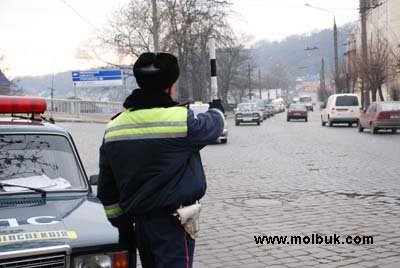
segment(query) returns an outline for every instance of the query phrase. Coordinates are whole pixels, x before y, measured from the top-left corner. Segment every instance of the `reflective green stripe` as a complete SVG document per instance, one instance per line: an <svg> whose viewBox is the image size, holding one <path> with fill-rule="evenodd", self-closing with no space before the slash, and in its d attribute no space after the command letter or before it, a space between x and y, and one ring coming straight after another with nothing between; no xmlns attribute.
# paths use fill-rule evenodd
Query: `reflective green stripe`
<svg viewBox="0 0 400 268"><path fill-rule="evenodd" d="M105 141L106 142L121 140L143 139L164 138L173 138L186 137L187 133L187 109L184 107L172 107L170 108L160 108L146 109L134 111L126 111L124 112L114 120L109 123L106 128Z"/></svg>
<svg viewBox="0 0 400 268"><path fill-rule="evenodd" d="M105 142L117 141L126 140L148 139L152 139L169 138L182 138L187 136L187 133L185 132L183 133L163 133L147 134L129 135L125 135L110 137L105 140Z"/></svg>
<svg viewBox="0 0 400 268"><path fill-rule="evenodd" d="M121 125L130 124L152 123L169 122L186 122L187 118L187 108L183 107L173 107L169 108L162 108L144 109L133 111L126 110L122 113L117 118L113 120L108 123L106 128L107 130L113 127Z"/></svg>
<svg viewBox="0 0 400 268"><path fill-rule="evenodd" d="M166 134L167 136L170 135L170 137L174 137L173 133L174 134L180 134L177 136L182 137L183 133L185 137L186 136L187 130L187 126L182 126L184 127L159 127L137 128L123 129L107 132L105 136L105 140L107 141L111 138L121 136L129 136L133 138L134 138L134 136L138 137L149 138L157 138L157 134L160 135Z"/></svg>
<svg viewBox="0 0 400 268"><path fill-rule="evenodd" d="M116 208L106 209L105 210L106 216L109 218L115 218L122 215L123 214L123 210L119 207L114 207Z"/></svg>
<svg viewBox="0 0 400 268"><path fill-rule="evenodd" d="M158 127L178 126L186 126L186 122L182 121L177 121L179 122L158 122L146 123L126 124L113 127L110 128L106 130L106 133L112 131L125 129L138 128Z"/></svg>

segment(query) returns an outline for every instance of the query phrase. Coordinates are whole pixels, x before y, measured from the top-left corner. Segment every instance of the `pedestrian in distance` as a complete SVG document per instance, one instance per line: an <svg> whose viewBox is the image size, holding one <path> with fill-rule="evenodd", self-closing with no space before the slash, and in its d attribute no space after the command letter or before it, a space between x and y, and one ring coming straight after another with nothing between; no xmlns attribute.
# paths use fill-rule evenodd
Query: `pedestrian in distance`
<svg viewBox="0 0 400 268"><path fill-rule="evenodd" d="M134 64L134 74L139 87L124 101L124 111L107 124L103 143L100 149L100 168L98 188L98 196L104 206L106 214L110 221L126 238L132 252L136 246L140 254L141 263L144 268L185 268L192 267L196 237L199 231L200 200L206 192L206 180L200 156L200 150L217 139L223 131L225 121L220 100L212 100L209 111L196 115L185 105L180 105L172 99L175 83L179 76L179 67L176 57L168 53L148 53L142 54Z"/></svg>

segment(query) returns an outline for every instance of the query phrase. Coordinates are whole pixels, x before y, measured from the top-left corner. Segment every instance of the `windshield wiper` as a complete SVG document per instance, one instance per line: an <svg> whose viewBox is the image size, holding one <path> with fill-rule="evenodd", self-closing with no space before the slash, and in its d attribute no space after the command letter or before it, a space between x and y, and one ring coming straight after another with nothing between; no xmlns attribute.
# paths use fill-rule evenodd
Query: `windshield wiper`
<svg viewBox="0 0 400 268"><path fill-rule="evenodd" d="M41 197L44 198L46 197L47 191L39 188L29 187L30 186L19 185L4 183L0 182L0 186L4 191L4 186L7 187L18 187L31 190L36 192L41 193Z"/></svg>

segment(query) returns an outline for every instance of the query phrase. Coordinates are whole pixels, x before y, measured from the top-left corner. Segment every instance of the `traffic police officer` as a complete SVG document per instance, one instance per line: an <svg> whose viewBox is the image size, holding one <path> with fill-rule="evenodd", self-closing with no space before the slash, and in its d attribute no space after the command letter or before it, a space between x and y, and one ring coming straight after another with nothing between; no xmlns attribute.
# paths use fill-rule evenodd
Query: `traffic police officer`
<svg viewBox="0 0 400 268"><path fill-rule="evenodd" d="M206 189L206 180L199 151L206 145L214 142L222 133L224 126L224 117L220 100L212 101L209 111L195 116L190 109L173 101L171 97L174 85L179 75L179 69L176 57L168 53L143 53L134 64L134 73L139 87L124 102L125 111L107 124L103 143L100 149L100 169L98 191L98 196L104 205L106 214L112 224L118 227L122 236L129 236L126 240L130 242L133 236L132 227L134 222L136 243L139 250L142 266L146 268L163 267L169 268L180 267L192 267L195 242L173 214L179 207L193 205L204 196Z"/></svg>

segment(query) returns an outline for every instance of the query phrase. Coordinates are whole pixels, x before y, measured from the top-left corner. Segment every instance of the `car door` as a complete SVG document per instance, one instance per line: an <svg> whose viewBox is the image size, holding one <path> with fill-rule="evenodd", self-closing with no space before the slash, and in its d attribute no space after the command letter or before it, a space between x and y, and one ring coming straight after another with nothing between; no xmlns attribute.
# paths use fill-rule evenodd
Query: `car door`
<svg viewBox="0 0 400 268"><path fill-rule="evenodd" d="M371 123L374 119L375 118L377 109L376 108L376 104L374 103L370 105L366 112L365 117L364 126L369 128L371 124Z"/></svg>

